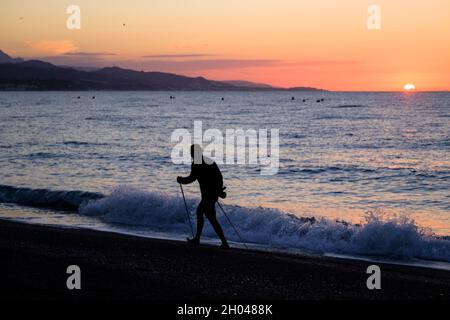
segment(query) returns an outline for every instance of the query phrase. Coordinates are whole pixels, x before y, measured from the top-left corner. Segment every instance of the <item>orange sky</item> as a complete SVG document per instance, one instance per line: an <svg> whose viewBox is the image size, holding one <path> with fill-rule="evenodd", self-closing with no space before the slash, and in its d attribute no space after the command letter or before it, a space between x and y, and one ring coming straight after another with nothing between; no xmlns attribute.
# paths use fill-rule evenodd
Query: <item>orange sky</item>
<svg viewBox="0 0 450 320"><path fill-rule="evenodd" d="M157 70L221 80L239 79L267 83L278 86L311 86L334 90L400 90L406 82L415 84L418 90L450 90L450 1L442 0L341 0L125 0L108 1L82 0L0 0L0 49L13 56L44 59L58 64L82 66L104 66L115 65L141 70ZM79 5L81 10L81 30L66 29L66 7L72 4ZM366 28L367 7L376 3L381 9L381 30L370 30Z"/></svg>

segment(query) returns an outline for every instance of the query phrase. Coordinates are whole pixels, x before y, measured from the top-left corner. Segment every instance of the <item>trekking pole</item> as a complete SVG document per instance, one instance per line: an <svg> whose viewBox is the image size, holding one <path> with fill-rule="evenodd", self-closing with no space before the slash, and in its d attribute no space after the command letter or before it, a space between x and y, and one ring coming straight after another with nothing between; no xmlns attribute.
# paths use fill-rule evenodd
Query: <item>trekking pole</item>
<svg viewBox="0 0 450 320"><path fill-rule="evenodd" d="M246 249L248 249L247 245L246 244L241 237L239 233L227 215L225 211L219 201L217 201L218 204L221 210L227 219L229 223L232 227L237 235L239 239Z"/></svg>
<svg viewBox="0 0 450 320"><path fill-rule="evenodd" d="M188 217L189 224L192 236L194 239L194 234L192 225L190 215L187 207L187 203L186 202L184 193L183 188L181 184L181 183L179 184L181 189L182 195L183 198L186 211L186 213Z"/></svg>

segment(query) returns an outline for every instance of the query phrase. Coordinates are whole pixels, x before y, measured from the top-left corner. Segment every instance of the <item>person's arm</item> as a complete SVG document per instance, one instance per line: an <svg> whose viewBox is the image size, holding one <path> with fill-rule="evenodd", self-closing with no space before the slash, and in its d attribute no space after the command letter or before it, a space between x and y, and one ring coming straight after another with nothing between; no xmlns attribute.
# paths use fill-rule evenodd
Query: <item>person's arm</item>
<svg viewBox="0 0 450 320"><path fill-rule="evenodd" d="M194 164L192 164L191 169L190 175L186 177L177 176L177 182L181 184L189 184L193 182L197 179L197 176Z"/></svg>

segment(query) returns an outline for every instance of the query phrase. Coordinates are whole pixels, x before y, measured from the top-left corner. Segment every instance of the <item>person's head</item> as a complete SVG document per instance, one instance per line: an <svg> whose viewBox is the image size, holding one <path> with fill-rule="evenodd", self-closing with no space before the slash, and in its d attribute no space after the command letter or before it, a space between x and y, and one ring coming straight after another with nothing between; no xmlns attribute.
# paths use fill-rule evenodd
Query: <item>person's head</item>
<svg viewBox="0 0 450 320"><path fill-rule="evenodd" d="M194 161L194 163L202 163L202 149L200 145L196 144L192 144L191 147L191 156Z"/></svg>

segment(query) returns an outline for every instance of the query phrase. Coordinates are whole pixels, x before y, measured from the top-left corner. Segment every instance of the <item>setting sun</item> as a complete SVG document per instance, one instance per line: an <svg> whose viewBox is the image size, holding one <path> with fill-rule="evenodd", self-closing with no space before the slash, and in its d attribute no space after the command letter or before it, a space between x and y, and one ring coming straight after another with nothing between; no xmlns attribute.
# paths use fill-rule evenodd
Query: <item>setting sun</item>
<svg viewBox="0 0 450 320"><path fill-rule="evenodd" d="M404 90L409 91L415 90L415 85L413 84L408 83L410 84L405 84L404 86Z"/></svg>

